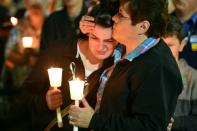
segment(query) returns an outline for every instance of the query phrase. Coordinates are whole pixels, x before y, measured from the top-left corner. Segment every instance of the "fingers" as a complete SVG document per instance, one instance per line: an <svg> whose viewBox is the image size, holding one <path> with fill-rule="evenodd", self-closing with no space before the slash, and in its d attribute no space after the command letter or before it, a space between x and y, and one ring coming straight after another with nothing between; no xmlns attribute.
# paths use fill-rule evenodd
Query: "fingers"
<svg viewBox="0 0 197 131"><path fill-rule="evenodd" d="M82 107L84 108L75 106L74 105L70 107L70 109L68 113L69 113L69 123L75 126L86 128L88 127L94 113L94 111L89 105L85 99L85 98L82 100L84 105L89 107Z"/></svg>
<svg viewBox="0 0 197 131"><path fill-rule="evenodd" d="M78 112L79 114L78 109L76 106L71 106L69 112L69 116L68 117L69 121L69 125L70 123L71 125L76 126L78 122L76 121L80 118L77 116L79 116Z"/></svg>
<svg viewBox="0 0 197 131"><path fill-rule="evenodd" d="M94 17L86 15L82 17L82 20L85 21L92 21L93 22L94 21Z"/></svg>
<svg viewBox="0 0 197 131"><path fill-rule="evenodd" d="M52 88L48 90L46 94L46 99L47 105L50 110L54 110L58 107L63 104L63 98L60 90L58 89L52 89Z"/></svg>
<svg viewBox="0 0 197 131"><path fill-rule="evenodd" d="M74 106L71 106L69 112L68 112L70 116L77 118L79 113L80 113L80 108L76 106L72 105Z"/></svg>
<svg viewBox="0 0 197 131"><path fill-rule="evenodd" d="M72 126L76 126L77 125L77 121L75 121L75 119L71 116L69 114L68 118L69 120L69 124L74 125Z"/></svg>
<svg viewBox="0 0 197 131"><path fill-rule="evenodd" d="M81 18L79 25L80 23L80 29L82 33L86 34L91 32L94 28L95 27L94 18L90 16L83 16L82 19Z"/></svg>

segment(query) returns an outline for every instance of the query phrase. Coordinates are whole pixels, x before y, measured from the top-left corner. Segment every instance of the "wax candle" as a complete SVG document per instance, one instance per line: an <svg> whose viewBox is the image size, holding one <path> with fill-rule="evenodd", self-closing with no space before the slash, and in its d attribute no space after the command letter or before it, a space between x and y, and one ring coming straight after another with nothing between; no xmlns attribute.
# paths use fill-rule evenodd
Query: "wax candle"
<svg viewBox="0 0 197 131"><path fill-rule="evenodd" d="M49 68L48 71L49 78L50 82L50 86L56 88L61 86L62 80L62 68ZM59 106L56 110L58 125L58 127L63 127L62 117L61 114L61 110Z"/></svg>
<svg viewBox="0 0 197 131"><path fill-rule="evenodd" d="M84 83L84 81L78 79L74 79L69 81L70 89L70 95L72 100L81 100L83 97Z"/></svg>

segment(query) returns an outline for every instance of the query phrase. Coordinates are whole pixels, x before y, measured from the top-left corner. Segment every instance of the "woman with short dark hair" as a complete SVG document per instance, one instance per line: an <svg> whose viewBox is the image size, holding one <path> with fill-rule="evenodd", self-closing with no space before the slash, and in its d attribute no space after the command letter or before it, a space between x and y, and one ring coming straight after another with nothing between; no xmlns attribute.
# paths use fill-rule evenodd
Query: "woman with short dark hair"
<svg viewBox="0 0 197 131"><path fill-rule="evenodd" d="M70 124L81 127L92 129L95 131L165 131L176 106L177 98L182 89L182 79L176 62L170 50L161 38L160 38L165 30L166 23L167 5L165 0L121 0L119 11L113 18L114 23L113 30L113 38L122 44L126 46L126 54L118 60L116 60L114 65L106 69L101 76L100 81L95 85L92 85L99 88L96 94L91 96L97 98L95 110L90 106L85 98L82 101L83 107L70 106L69 114Z"/></svg>

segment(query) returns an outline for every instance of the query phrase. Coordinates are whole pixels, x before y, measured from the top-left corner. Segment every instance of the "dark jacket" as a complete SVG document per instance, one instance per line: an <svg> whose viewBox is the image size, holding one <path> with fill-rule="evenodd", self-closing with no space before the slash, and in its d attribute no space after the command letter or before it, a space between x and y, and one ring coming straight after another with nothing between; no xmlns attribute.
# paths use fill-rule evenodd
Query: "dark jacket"
<svg viewBox="0 0 197 131"><path fill-rule="evenodd" d="M136 58L131 62L127 60L124 60L118 63L117 64L108 81L106 84L101 103L99 112L94 114L91 120L89 127L95 131L166 131L168 122L173 114L177 100L177 98L180 93L182 89L182 82L180 72L178 68L177 64L170 50L165 43L161 40L157 45L145 53ZM98 87L99 83L95 86Z"/></svg>
<svg viewBox="0 0 197 131"><path fill-rule="evenodd" d="M62 86L60 88L62 92L63 96L63 104L60 109L63 109L68 106L71 102L68 81L72 75L69 66L71 62L76 62L76 75L79 79L84 80L85 72L83 64L80 58L75 58L77 53L77 43L75 40L74 44L67 45L63 44L57 44L62 42L58 41L55 45L51 45L48 49L41 53L40 57L38 61L29 76L25 81L22 88L21 87L21 92L18 98L18 107L20 120L19 125L23 124L27 130L38 131L43 131L47 126L56 116L56 111L50 111L47 106L46 99L46 93L50 86L48 76L47 69L51 67L59 67L63 68L62 82ZM57 124L50 130L55 131L72 131L73 127L68 123L68 118L66 115L63 119L64 128L58 128ZM88 81L97 81L99 78L99 74L102 71L97 71L90 76L89 75ZM90 102L93 107L95 100L90 99L89 103ZM103 70L103 68L100 69Z"/></svg>
<svg viewBox="0 0 197 131"><path fill-rule="evenodd" d="M48 49L41 53L40 57L38 61L33 68L32 71L26 80L21 88L17 103L18 107L18 110L20 110L21 114L20 114L23 119L21 123L24 123L24 125L27 125L28 130L37 131L42 131L47 125L56 115L55 111L51 111L47 108L46 99L46 93L50 86L49 82L47 69L51 67L59 67L63 68L62 85L60 88L64 94L63 96L65 100L63 103L67 105L71 103L71 99L68 99L70 96L67 91L65 91L68 86L66 81L71 77L71 74L69 69L69 65L72 61L76 63L77 67L76 71L77 75L80 79L84 79L84 69L80 59L75 59L77 49L76 46L76 41L75 44L65 45L61 43L63 42L58 42L54 44L56 45L51 45ZM60 43L62 44L57 44Z"/></svg>

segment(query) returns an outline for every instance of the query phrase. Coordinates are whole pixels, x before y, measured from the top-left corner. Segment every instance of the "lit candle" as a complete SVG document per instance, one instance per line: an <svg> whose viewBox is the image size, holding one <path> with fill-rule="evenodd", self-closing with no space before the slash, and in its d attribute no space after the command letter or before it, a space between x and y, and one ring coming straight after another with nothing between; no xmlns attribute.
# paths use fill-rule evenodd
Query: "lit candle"
<svg viewBox="0 0 197 131"><path fill-rule="evenodd" d="M49 78L50 82L50 86L56 88L61 86L62 80L62 68L49 68L48 71ZM59 106L56 110L57 115L58 127L63 127L62 117L61 114L61 110Z"/></svg>
<svg viewBox="0 0 197 131"><path fill-rule="evenodd" d="M14 17L11 17L10 20L13 26L16 26L18 23L18 19Z"/></svg>
<svg viewBox="0 0 197 131"><path fill-rule="evenodd" d="M77 79L72 79L74 80L70 80L69 83L70 91L70 95L72 100L75 100L75 106L79 106L79 99L80 101L83 97L84 85L84 81ZM78 127L74 126L73 131L78 131Z"/></svg>
<svg viewBox="0 0 197 131"><path fill-rule="evenodd" d="M69 81L70 89L70 93L72 101L73 100L81 100L83 97L84 83L84 81L78 79L74 79L74 80Z"/></svg>
<svg viewBox="0 0 197 131"><path fill-rule="evenodd" d="M31 48L32 47L33 39L32 37L23 37L22 39L22 43L24 48Z"/></svg>

